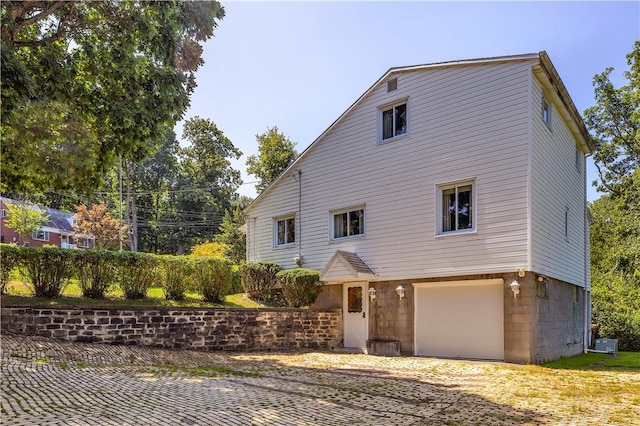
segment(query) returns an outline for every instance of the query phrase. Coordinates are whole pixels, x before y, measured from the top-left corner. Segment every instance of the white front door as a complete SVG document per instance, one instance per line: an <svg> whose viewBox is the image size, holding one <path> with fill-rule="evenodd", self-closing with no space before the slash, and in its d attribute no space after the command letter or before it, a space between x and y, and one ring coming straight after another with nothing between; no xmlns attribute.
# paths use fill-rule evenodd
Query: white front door
<svg viewBox="0 0 640 426"><path fill-rule="evenodd" d="M349 348L365 348L367 337L367 323L368 319L367 304L367 284L362 282L357 283L343 283L343 313L344 335L344 347Z"/></svg>

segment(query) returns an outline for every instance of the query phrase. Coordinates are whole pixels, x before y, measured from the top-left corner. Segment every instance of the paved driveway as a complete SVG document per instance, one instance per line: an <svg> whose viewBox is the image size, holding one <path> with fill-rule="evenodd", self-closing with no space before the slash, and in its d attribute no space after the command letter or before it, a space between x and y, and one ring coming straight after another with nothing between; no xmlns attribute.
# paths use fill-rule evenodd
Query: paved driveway
<svg viewBox="0 0 640 426"><path fill-rule="evenodd" d="M270 354L205 353L124 346L93 345L51 341L33 337L2 335L2 425L458 425L589 424L585 418L565 415L554 408L528 408L521 403L513 403L504 393L510 387L508 379L527 367L510 366L488 363L412 358L394 358L328 353ZM594 419L593 424L603 424L602 420Z"/></svg>

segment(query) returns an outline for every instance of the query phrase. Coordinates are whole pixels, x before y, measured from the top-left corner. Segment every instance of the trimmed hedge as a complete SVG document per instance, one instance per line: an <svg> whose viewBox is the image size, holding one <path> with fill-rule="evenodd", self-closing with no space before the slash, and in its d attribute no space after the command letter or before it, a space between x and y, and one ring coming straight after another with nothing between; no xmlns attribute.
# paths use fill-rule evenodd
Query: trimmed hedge
<svg viewBox="0 0 640 426"><path fill-rule="evenodd" d="M163 255L158 257L160 264L161 288L162 286L166 300L184 300L186 291L192 287L192 280L193 262L191 258L180 256Z"/></svg>
<svg viewBox="0 0 640 426"><path fill-rule="evenodd" d="M118 270L120 278L119 282L126 299L132 300L145 299L148 289L158 282L159 276L159 261L156 256L151 254L134 252L118 252Z"/></svg>
<svg viewBox="0 0 640 426"><path fill-rule="evenodd" d="M72 266L76 258L77 250L71 250L54 247L20 247L18 251L18 264L27 280L27 285L31 290L35 297L50 298L55 298L59 297L62 291L72 277Z"/></svg>
<svg viewBox="0 0 640 426"><path fill-rule="evenodd" d="M9 281L10 274L14 268L18 265L19 259L19 250L17 246L8 244L0 244L0 294L4 293L6 286Z"/></svg>
<svg viewBox="0 0 640 426"><path fill-rule="evenodd" d="M220 303L228 293L231 287L232 271L232 264L229 260L204 257L194 259L193 279L196 290L203 295L205 301L215 303Z"/></svg>
<svg viewBox="0 0 640 426"><path fill-rule="evenodd" d="M274 288L277 282L276 274L282 270L281 266L272 262L250 262L241 266L240 271L242 279L242 284L243 288L250 298L263 301L269 299Z"/></svg>
<svg viewBox="0 0 640 426"><path fill-rule="evenodd" d="M284 297L290 307L300 308L309 306L314 303L321 291L322 284L319 279L320 271L303 268L296 268L294 269L284 270L277 273L276 277L281 286Z"/></svg>
<svg viewBox="0 0 640 426"><path fill-rule="evenodd" d="M118 252L107 251L103 250L84 250L77 253L76 260L74 263L74 271L75 275L78 280L80 288L84 297L95 299L103 299L106 293L112 290L116 282L118 270Z"/></svg>

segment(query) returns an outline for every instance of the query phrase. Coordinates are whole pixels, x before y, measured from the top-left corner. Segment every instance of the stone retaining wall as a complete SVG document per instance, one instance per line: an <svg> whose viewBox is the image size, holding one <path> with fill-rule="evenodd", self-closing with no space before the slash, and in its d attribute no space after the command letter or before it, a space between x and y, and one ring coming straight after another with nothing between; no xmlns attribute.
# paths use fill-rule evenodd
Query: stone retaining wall
<svg viewBox="0 0 640 426"><path fill-rule="evenodd" d="M3 331L80 342L92 342L192 349L244 351L249 350L281 350L305 348L332 348L340 345L342 340L342 317L340 311L324 311L291 309L167 308L154 309L144 308L104 308L98 309L19 307L1 307L1 327Z"/></svg>

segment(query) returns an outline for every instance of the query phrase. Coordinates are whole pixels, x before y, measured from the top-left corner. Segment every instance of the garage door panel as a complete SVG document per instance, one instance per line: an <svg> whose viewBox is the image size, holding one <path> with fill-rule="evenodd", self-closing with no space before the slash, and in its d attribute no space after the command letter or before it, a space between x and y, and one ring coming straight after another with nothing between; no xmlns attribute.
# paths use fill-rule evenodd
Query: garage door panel
<svg viewBox="0 0 640 426"><path fill-rule="evenodd" d="M504 359L503 304L502 280L458 282L451 285L445 283L434 283L433 288L426 285L415 288L415 329L416 355L450 357L496 359Z"/></svg>

